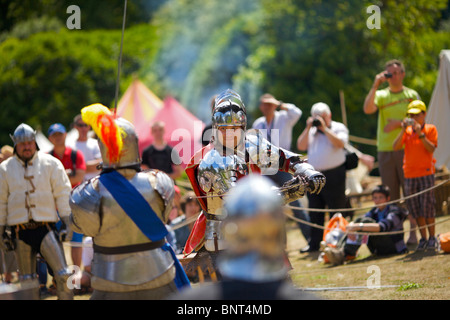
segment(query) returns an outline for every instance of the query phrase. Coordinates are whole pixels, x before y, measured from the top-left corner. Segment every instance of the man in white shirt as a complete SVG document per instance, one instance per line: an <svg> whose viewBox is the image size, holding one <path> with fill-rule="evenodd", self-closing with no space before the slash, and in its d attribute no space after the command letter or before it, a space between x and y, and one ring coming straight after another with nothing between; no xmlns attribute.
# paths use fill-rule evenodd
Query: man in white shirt
<svg viewBox="0 0 450 320"><path fill-rule="evenodd" d="M261 130L264 137L270 142L277 146L287 150L291 150L292 134L293 128L300 118L302 114L301 110L293 104L283 102L276 99L273 95L266 93L260 97L260 109L263 114L263 116L255 120L253 124L253 128Z"/></svg>
<svg viewBox="0 0 450 320"><path fill-rule="evenodd" d="M36 256L39 252L51 269L50 274L54 276L57 284L57 295L59 299L73 299L73 291L66 285L71 273L68 268L60 239L65 233L70 241L71 235L70 228L71 228L69 199L71 185L62 162L50 155L39 151L36 141L36 131L26 124L21 123L11 137L14 143L14 155L0 164L0 249L6 250L3 237L6 226L11 226L12 234L11 238L15 245L15 250L21 282L36 279ZM57 235L55 224L60 219L66 224Z"/></svg>
<svg viewBox="0 0 450 320"><path fill-rule="evenodd" d="M302 114L301 110L293 104L289 103L285 103L277 99L273 95L266 93L260 97L260 105L259 107L263 115L263 116L255 120L252 127L259 130L267 140L276 146L291 151L292 135L293 128L300 118ZM277 171L277 173L268 177L279 186L283 185L287 181L293 178L288 172ZM310 226L300 223L298 225L305 239L308 240L310 236ZM293 209L294 216L302 220L308 220L308 217L304 210ZM296 200L289 205L300 208L302 206L300 201Z"/></svg>
<svg viewBox="0 0 450 320"><path fill-rule="evenodd" d="M81 113L75 117L73 123L74 126L78 132L78 139L70 146L82 152L84 156L86 164L86 173L84 177L85 181L90 179L94 177L101 172L96 167L102 162L101 153L98 145L98 141L88 136L91 127L84 122L81 117Z"/></svg>
<svg viewBox="0 0 450 320"><path fill-rule="evenodd" d="M300 150L307 150L308 162L315 168L323 173L326 178L326 183L322 191L319 195L308 195L309 208L325 209L325 205L330 209L346 208L346 203L345 192L346 170L344 165L345 161L345 154L344 147L348 140L348 130L343 123L332 121L332 115L329 106L321 101L313 105L311 109L311 117L307 118L306 127L297 140L297 148ZM307 247L301 249L301 252L311 252L318 251L323 237L323 229L311 228L311 238ZM310 212L310 222L320 225L324 225L324 212Z"/></svg>

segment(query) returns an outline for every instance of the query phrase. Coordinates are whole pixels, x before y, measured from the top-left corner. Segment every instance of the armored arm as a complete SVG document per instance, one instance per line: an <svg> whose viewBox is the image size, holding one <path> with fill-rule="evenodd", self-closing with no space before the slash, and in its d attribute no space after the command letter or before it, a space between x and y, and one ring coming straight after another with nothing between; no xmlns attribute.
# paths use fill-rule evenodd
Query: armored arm
<svg viewBox="0 0 450 320"><path fill-rule="evenodd" d="M59 239L61 242L68 241L72 240L73 234L73 224L71 219L70 216L63 216L65 217L61 217L62 225L62 226L59 232L58 231Z"/></svg>
<svg viewBox="0 0 450 320"><path fill-rule="evenodd" d="M319 193L325 184L325 176L321 173L317 171L309 164L302 160L298 154L289 151L275 146L264 139L258 130L251 129L246 133L246 150L249 156L250 162L257 164L263 174L276 174L279 170L288 172L299 179L290 182L289 189L296 194L291 201L303 196L305 192ZM294 189L293 185L298 185L298 190ZM296 190L295 192L291 190Z"/></svg>
<svg viewBox="0 0 450 320"><path fill-rule="evenodd" d="M100 228L101 222L101 200L102 198L98 190L98 177L95 178L83 183L72 190L70 197L70 207L72 211L69 224L72 226L73 231L85 234L87 236L95 237Z"/></svg>
<svg viewBox="0 0 450 320"><path fill-rule="evenodd" d="M162 213L162 219L164 223L167 223L169 215L173 205L173 201L175 193L173 180L165 173L161 171L152 170L147 173L153 175L155 179L150 179L151 183L153 187L161 197L164 203L164 209Z"/></svg>
<svg viewBox="0 0 450 320"><path fill-rule="evenodd" d="M307 180L307 185L306 190L312 193L320 193L326 182L326 178L322 173L315 170L311 164L304 162L297 162L299 163L292 164L289 171L296 177L300 177Z"/></svg>
<svg viewBox="0 0 450 320"><path fill-rule="evenodd" d="M325 183L325 178L322 173L315 171L313 167L309 164L304 162L299 162L294 164L289 168L289 172L293 174L293 178L285 183L282 187L278 188L278 191L283 200L283 204L287 204L304 196L308 192L315 193L319 193L323 187Z"/></svg>
<svg viewBox="0 0 450 320"><path fill-rule="evenodd" d="M281 166L295 177L298 177L297 182L305 185L305 191L312 193L319 193L322 189L325 184L326 180L324 175L320 172L316 171L313 166L300 158L300 155L291 152L280 148ZM291 181L289 182L295 184L295 181Z"/></svg>

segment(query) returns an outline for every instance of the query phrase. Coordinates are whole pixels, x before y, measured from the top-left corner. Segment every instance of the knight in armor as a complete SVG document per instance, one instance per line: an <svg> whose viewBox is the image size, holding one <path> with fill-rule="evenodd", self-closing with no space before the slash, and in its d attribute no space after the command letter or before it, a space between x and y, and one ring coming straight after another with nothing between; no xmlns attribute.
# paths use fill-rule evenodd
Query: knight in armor
<svg viewBox="0 0 450 320"><path fill-rule="evenodd" d="M61 242L62 238L70 240L70 213L69 198L71 187L69 179L61 162L52 156L40 151L36 141L36 131L26 124L22 123L16 129L11 137L14 144L14 156L1 163L0 168L0 248L6 250L14 249L16 256L20 278L21 282L35 281L37 277L36 272L36 254L40 254L48 264L50 273L55 277L58 299L65 300L73 299L73 292L67 282L72 273L68 268ZM61 219L64 227L57 234L55 225ZM4 233L6 228L10 229L8 233Z"/></svg>
<svg viewBox="0 0 450 320"><path fill-rule="evenodd" d="M222 232L227 248L220 253L217 260L217 266L222 276L222 281L205 284L189 290L184 290L170 298L176 300L292 300L317 299L319 298L295 288L288 280L288 270L284 261L284 231L285 217L283 213L283 200L272 181L264 176L252 174L241 179L224 200L224 211L225 218L222 224Z"/></svg>
<svg viewBox="0 0 450 320"><path fill-rule="evenodd" d="M99 145L102 156L102 171L99 175L81 184L72 191L70 199L71 215L74 230L93 238L94 255L91 267L92 271L91 285L94 290L91 299L162 299L184 286L190 285L178 260L164 238L168 231L165 227L172 205L174 194L174 184L167 174L158 170L141 171L141 161L138 146L138 138L133 125L123 118L115 118L108 108L98 103L81 109L82 119L93 128L99 138Z"/></svg>
<svg viewBox="0 0 450 320"><path fill-rule="evenodd" d="M226 248L220 226L224 216L222 212L222 202L227 193L236 183L241 178L251 173L267 175L274 174L279 171L290 172L294 178L278 189L285 205L303 196L306 192L319 193L325 183L325 178L323 174L314 170L312 166L302 159L299 155L275 146L267 141L257 129L246 130L247 125L246 110L241 98L235 91L228 89L217 96L213 110L212 118L213 130L210 144L199 151L192 158L186 169L187 175L202 207L202 210L186 243L184 252L186 256L195 251L197 254L192 261L194 265L206 251L215 266L216 253Z"/></svg>

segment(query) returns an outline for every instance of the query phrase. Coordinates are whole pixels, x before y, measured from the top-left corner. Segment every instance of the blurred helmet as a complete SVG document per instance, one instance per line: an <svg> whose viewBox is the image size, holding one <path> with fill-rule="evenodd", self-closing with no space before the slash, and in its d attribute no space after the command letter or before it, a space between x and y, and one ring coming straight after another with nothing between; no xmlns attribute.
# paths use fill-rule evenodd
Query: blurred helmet
<svg viewBox="0 0 450 320"><path fill-rule="evenodd" d="M24 142L31 141L36 141L36 132L33 128L26 124L22 123L15 130L13 135L9 134L14 144L14 148L18 143ZM39 150L39 149L36 142L37 149Z"/></svg>
<svg viewBox="0 0 450 320"><path fill-rule="evenodd" d="M136 133L133 125L128 121L122 118L119 118L114 120L117 126L121 129L123 145L119 156L118 160L111 160L108 147L99 138L99 145L103 161L103 169L108 168L116 168L130 166L135 165L139 165L141 161L138 145L138 137Z"/></svg>
<svg viewBox="0 0 450 320"><path fill-rule="evenodd" d="M253 174L238 180L235 188L230 189L229 195L225 198L224 207L226 215L222 228L224 238L227 244L227 249L222 255L218 263L221 272L225 277L252 282L263 282L277 280L286 277L287 271L284 260L284 227L285 221L282 209L282 200L275 190L275 185L265 176Z"/></svg>
<svg viewBox="0 0 450 320"><path fill-rule="evenodd" d="M242 127L245 131L247 122L246 113L245 107L242 101L240 96L234 90L228 89L217 96L213 110L212 120L213 128L216 128L226 126Z"/></svg>

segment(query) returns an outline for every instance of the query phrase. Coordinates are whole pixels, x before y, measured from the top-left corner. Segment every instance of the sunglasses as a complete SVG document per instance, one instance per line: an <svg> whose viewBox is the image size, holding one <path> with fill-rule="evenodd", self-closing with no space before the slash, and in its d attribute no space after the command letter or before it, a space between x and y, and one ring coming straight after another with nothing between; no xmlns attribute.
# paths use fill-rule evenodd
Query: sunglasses
<svg viewBox="0 0 450 320"><path fill-rule="evenodd" d="M84 123L76 123L76 126L79 127L88 127L88 125Z"/></svg>

